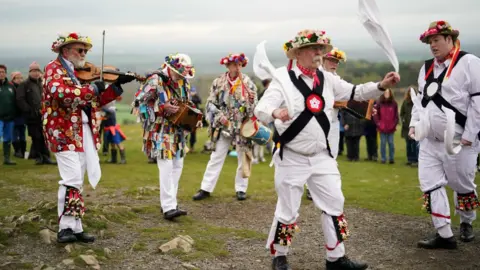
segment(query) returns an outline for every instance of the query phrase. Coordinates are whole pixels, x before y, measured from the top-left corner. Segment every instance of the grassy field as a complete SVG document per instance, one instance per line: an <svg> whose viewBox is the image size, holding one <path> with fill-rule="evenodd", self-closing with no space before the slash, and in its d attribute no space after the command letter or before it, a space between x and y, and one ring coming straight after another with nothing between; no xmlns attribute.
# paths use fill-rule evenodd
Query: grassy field
<svg viewBox="0 0 480 270"><path fill-rule="evenodd" d="M104 242L112 241L126 229L129 235L123 244L126 250L139 252L152 250L160 242L164 242L179 234L188 234L195 239L195 252L187 254L174 253L175 257L185 261L229 256L229 252L226 246L230 238L249 240L254 239L264 241L269 225L262 225L265 230L261 233L251 228L239 228L232 225L213 224L200 214L182 218L176 223L166 222L160 217L158 195L158 170L156 165L147 164L147 159L141 151L141 130L139 125L122 126L128 139L125 143L127 151L127 165L102 164L102 179L95 191L85 184L87 212L85 222L87 230L98 235L103 230L107 231ZM395 138L396 156L396 163L391 165L363 161L366 154L366 146L362 137L360 156L362 161L349 163L344 155L338 158L339 167L342 174L343 188L346 200L346 207L359 208L407 216L428 216L421 208L422 204L417 175L417 169L406 166L405 144L398 131ZM30 208L39 202L51 204L43 209L30 209L34 213L39 214L43 222L32 222L19 225L16 236L26 235L38 240L38 231L46 226L55 230L56 216L55 207L59 176L56 166L35 166L31 160L17 160L17 167L0 167L0 229L2 220L13 215L18 217L28 213ZM178 193L179 203L195 213L215 211L219 213L217 218L221 221L223 213L230 216L230 211L240 211L233 216L240 222L246 217L242 207L234 198L234 179L237 163L236 157L227 157L219 182L211 198L199 206L193 204L191 198L199 188L209 155L199 153L206 138L206 130L201 130L198 135L197 152L189 154L186 159ZM249 183L247 203L257 209L248 209L256 214L271 220L273 213L270 208L267 213L261 205L272 205L276 200L273 178L274 169L267 166L271 159L268 155L266 163L255 165ZM0 230L0 244L13 247L22 243L18 238L12 238ZM109 261L117 262L124 261L126 255L120 252ZM94 250L100 257L104 256L101 249ZM458 216L455 216L451 224L458 224ZM67 256L76 257L84 249ZM453 193L449 191L450 199ZM101 157L102 161L108 157Z"/></svg>

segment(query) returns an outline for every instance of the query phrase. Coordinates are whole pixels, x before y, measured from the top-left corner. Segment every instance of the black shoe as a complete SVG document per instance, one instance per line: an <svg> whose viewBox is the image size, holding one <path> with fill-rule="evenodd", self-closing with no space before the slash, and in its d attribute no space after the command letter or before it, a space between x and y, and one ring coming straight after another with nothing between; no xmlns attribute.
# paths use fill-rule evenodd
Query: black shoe
<svg viewBox="0 0 480 270"><path fill-rule="evenodd" d="M412 164L412 162L408 161L406 164L407 166L411 166Z"/></svg>
<svg viewBox="0 0 480 270"><path fill-rule="evenodd" d="M292 270L292 269L288 263L287 260L286 256L277 256L279 257L275 257L272 261L272 270Z"/></svg>
<svg viewBox="0 0 480 270"><path fill-rule="evenodd" d="M91 243L95 241L95 237L86 233L82 232L80 233L74 234L74 235L78 241L80 241L84 243Z"/></svg>
<svg viewBox="0 0 480 270"><path fill-rule="evenodd" d="M464 242L470 242L474 240L475 236L472 225L471 225L467 223L461 223L460 226L460 239Z"/></svg>
<svg viewBox="0 0 480 270"><path fill-rule="evenodd" d="M339 270L356 269L360 270L367 269L368 267L369 266L365 263L358 262L350 260L348 257L344 256L333 262L329 261L326 262L326 269L329 270Z"/></svg>
<svg viewBox="0 0 480 270"><path fill-rule="evenodd" d="M449 238L443 238L437 233L435 236L422 240L417 243L417 247L427 249L455 249L457 248L457 244L456 240L453 236Z"/></svg>
<svg viewBox="0 0 480 270"><path fill-rule="evenodd" d="M390 164L394 164L395 163L394 160L390 160L389 163Z"/></svg>
<svg viewBox="0 0 480 270"><path fill-rule="evenodd" d="M77 241L77 237L74 234L71 228L67 229L63 229L59 232L57 234L57 242L60 243L71 243Z"/></svg>
<svg viewBox="0 0 480 270"><path fill-rule="evenodd" d="M306 198L309 200L313 200L310 192L308 188L306 190Z"/></svg>
<svg viewBox="0 0 480 270"><path fill-rule="evenodd" d="M210 197L210 192L205 191L200 189L193 197L193 200L202 200L208 197Z"/></svg>
<svg viewBox="0 0 480 270"><path fill-rule="evenodd" d="M148 161L149 164L156 164L157 163L156 159L152 158L149 158Z"/></svg>
<svg viewBox="0 0 480 270"><path fill-rule="evenodd" d="M167 220L172 220L177 217L184 215L187 215L187 212L183 210L177 209L172 209L174 210L170 210L164 213L164 218Z"/></svg>
<svg viewBox="0 0 480 270"><path fill-rule="evenodd" d="M237 200L241 201L246 199L246 193L241 191L240 191L236 192L236 194Z"/></svg>
<svg viewBox="0 0 480 270"><path fill-rule="evenodd" d="M6 165L16 165L16 163L10 160L11 148L11 142L3 142L3 148L4 160L3 164Z"/></svg>
<svg viewBox="0 0 480 270"><path fill-rule="evenodd" d="M41 157L37 157L35 160L35 165L43 165L44 163L43 162L43 158Z"/></svg>

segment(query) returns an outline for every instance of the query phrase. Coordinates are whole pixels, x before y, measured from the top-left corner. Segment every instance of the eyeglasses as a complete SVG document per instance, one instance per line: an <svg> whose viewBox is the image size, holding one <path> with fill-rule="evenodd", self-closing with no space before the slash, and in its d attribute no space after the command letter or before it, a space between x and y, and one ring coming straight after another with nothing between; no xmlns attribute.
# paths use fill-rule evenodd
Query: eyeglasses
<svg viewBox="0 0 480 270"><path fill-rule="evenodd" d="M89 49L77 48L71 48L75 50L80 54L84 53L87 54L88 50Z"/></svg>

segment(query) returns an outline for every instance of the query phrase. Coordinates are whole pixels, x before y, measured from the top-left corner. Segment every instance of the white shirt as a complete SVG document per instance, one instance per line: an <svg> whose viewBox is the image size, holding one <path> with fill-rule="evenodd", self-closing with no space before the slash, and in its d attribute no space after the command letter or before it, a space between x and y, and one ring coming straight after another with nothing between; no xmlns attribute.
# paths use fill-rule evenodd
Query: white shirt
<svg viewBox="0 0 480 270"><path fill-rule="evenodd" d="M468 118L464 129L457 124L455 129L457 134L462 134L462 138L471 142L474 142L480 130L480 96L471 97L471 95L480 92L480 58L471 54L467 54L461 58L453 69L448 80L444 80L441 87L441 95L446 100L455 108ZM426 137L443 141L446 128L446 116L431 100L425 109L429 112L430 129ZM438 63L435 59L433 72L436 79L449 65L452 61L449 59L442 63ZM424 93L425 79L425 65L423 65L420 71L418 79L418 91ZM419 114L415 105L412 110L412 118L409 126L414 126L419 120Z"/></svg>
<svg viewBox="0 0 480 270"><path fill-rule="evenodd" d="M304 155L310 155L318 153L323 150L327 149L325 136L324 132L315 118L312 118L300 133L291 141L285 147ZM324 75L324 81L323 96L325 100L325 112L331 123L334 110L333 105L335 101L347 101L350 99L354 85L343 80L339 77L320 69ZM257 105L255 109L255 114L258 119L265 123L269 123L274 120L272 114L275 109L285 106L285 102L281 90L282 86L277 78L274 77L270 85ZM299 90L291 83L289 83L286 90L291 92L293 108L293 119L285 122L276 119L274 123L277 130L281 135L300 114L305 108L305 101L303 96ZM357 85L353 96L354 100L361 101L379 97L383 92L377 88L377 83L370 82L365 84ZM296 65L292 69L298 77L302 78L311 90L313 86L313 79L304 75ZM280 76L286 76L287 80L291 82L288 73L280 74L276 73Z"/></svg>

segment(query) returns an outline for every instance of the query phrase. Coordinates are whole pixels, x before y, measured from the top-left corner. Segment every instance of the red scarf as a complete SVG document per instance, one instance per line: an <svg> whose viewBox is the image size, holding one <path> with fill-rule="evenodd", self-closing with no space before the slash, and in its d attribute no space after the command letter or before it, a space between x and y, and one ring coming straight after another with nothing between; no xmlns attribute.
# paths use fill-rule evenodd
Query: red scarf
<svg viewBox="0 0 480 270"><path fill-rule="evenodd" d="M297 66L302 73L306 76L312 78L313 78L314 82L313 84L313 88L314 88L319 85L320 85L320 81L317 75L316 70L318 69L310 70L312 69L308 69L302 66L297 62Z"/></svg>

